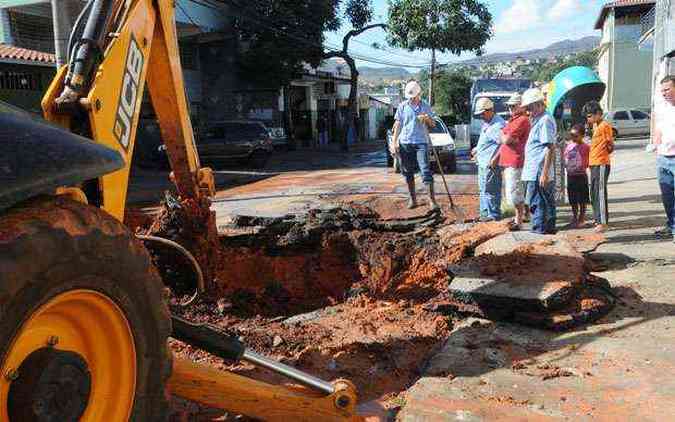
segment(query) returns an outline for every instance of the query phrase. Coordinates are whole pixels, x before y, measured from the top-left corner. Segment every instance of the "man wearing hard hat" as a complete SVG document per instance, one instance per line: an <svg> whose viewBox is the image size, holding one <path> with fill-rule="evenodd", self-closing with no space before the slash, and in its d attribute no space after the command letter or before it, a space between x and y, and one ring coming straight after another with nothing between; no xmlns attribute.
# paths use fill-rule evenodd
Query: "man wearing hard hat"
<svg viewBox="0 0 675 422"><path fill-rule="evenodd" d="M488 98L484 97L477 100L474 114L483 120L479 139L472 153L477 163L479 183L479 209L481 221L495 221L501 219L501 208L502 174L501 169L494 160L500 147L501 133L506 124L502 117L494 112L494 103Z"/></svg>
<svg viewBox="0 0 675 422"><path fill-rule="evenodd" d="M532 231L541 234L553 234L556 230L556 207L555 196L554 151L556 139L556 122L546 110L544 94L537 88L530 88L522 95L522 104L527 110L530 117L531 127L525 149L525 158L522 175L522 179L526 184L526 201L532 215Z"/></svg>
<svg viewBox="0 0 675 422"><path fill-rule="evenodd" d="M405 178L409 193L408 208L412 209L417 206L414 173L418 166L429 197L429 205L432 210L439 209L435 199L433 178L429 163L429 152L428 129L436 126L431 107L420 98L421 88L417 81L411 80L405 87L404 93L406 98L398 107L395 116L393 139L394 148L398 151L401 159L401 172Z"/></svg>

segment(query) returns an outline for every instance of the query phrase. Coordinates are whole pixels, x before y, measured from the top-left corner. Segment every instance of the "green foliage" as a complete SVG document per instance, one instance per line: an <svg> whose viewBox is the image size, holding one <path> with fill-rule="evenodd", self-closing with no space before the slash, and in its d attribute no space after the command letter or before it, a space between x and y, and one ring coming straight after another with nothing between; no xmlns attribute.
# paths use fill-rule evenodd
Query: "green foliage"
<svg viewBox="0 0 675 422"><path fill-rule="evenodd" d="M339 13L341 0L233 0L234 27L243 47L239 53L240 75L244 80L274 89L287 83L303 70L303 62L317 67L322 60L323 52L324 32L338 29L341 23Z"/></svg>
<svg viewBox="0 0 675 422"><path fill-rule="evenodd" d="M492 16L488 9L481 1L475 0L389 0L388 28L389 32L388 40L391 45L412 51L416 50L433 49L443 52L449 52L458 55L465 51L472 51L478 54L482 54L484 45L492 35Z"/></svg>
<svg viewBox="0 0 675 422"><path fill-rule="evenodd" d="M435 99L434 110L436 114L449 117L452 124L460 123L466 119L470 112L470 107L469 103L470 91L473 82L467 72L458 70L445 70L436 74L434 88L434 97ZM428 90L429 78L429 72L423 69L418 76L424 93Z"/></svg>
<svg viewBox="0 0 675 422"><path fill-rule="evenodd" d="M359 29L363 27L372 20L373 14L373 8L370 0L347 0L345 8L345 16L349 22L355 29Z"/></svg>
<svg viewBox="0 0 675 422"><path fill-rule="evenodd" d="M572 55L569 59L560 59L553 63L545 63L533 66L525 76L533 80L545 82L551 81L558 73L566 68L574 66L585 66L594 69L597 67L598 61L598 50L590 50Z"/></svg>

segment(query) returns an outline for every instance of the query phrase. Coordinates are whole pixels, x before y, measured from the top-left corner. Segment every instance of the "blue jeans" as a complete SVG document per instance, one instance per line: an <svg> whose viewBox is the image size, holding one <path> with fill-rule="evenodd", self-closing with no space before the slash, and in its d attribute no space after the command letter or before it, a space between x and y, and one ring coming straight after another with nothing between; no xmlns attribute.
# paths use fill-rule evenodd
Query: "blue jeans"
<svg viewBox="0 0 675 422"><path fill-rule="evenodd" d="M419 168L424 183L428 184L433 183L433 177L430 169L428 145L426 144L422 144L400 143L401 173L408 181L413 179L417 169Z"/></svg>
<svg viewBox="0 0 675 422"><path fill-rule="evenodd" d="M328 145L328 133L327 131L323 131L319 133L319 145L322 146Z"/></svg>
<svg viewBox="0 0 675 422"><path fill-rule="evenodd" d="M502 171L501 167L493 168L478 166L479 192L479 215L483 218L490 218L497 220L501 220L501 205L502 183Z"/></svg>
<svg viewBox="0 0 675 422"><path fill-rule="evenodd" d="M526 203L528 204L531 214L532 227L531 231L542 234L551 234L555 233L556 223L555 182L550 182L543 188L540 186L538 181L528 181L526 191Z"/></svg>
<svg viewBox="0 0 675 422"><path fill-rule="evenodd" d="M658 182L660 187L662 200L667 219L667 225L673 234L675 234L675 156L670 156L668 157L659 155L657 158L657 172Z"/></svg>

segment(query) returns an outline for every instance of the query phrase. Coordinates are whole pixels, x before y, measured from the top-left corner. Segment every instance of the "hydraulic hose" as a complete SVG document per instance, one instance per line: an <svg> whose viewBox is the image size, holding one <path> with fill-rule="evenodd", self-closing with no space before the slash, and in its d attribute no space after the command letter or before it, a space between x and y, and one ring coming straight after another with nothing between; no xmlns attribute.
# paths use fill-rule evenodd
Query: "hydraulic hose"
<svg viewBox="0 0 675 422"><path fill-rule="evenodd" d="M76 41L76 49L75 56L70 69L70 78L68 82L68 87L75 92L79 93L89 85L89 80L96 58L95 54L96 50L102 48L101 44L105 35L106 25L108 18L112 12L113 0L92 0L91 10L87 18L84 30L80 39Z"/></svg>

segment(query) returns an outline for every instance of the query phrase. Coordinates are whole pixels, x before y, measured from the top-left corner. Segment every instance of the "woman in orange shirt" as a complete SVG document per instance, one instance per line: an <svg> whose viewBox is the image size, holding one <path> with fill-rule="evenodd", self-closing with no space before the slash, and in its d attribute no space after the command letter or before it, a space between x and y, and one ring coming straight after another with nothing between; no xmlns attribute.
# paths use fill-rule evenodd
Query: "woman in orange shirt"
<svg viewBox="0 0 675 422"><path fill-rule="evenodd" d="M583 113L586 115L587 121L593 128L593 135L590 150L589 165L591 173L590 191L596 231L602 231L606 230L609 218L608 207L607 182L610 174L610 156L614 149L614 137L611 125L603 119L603 111L597 101L589 101L583 108Z"/></svg>

